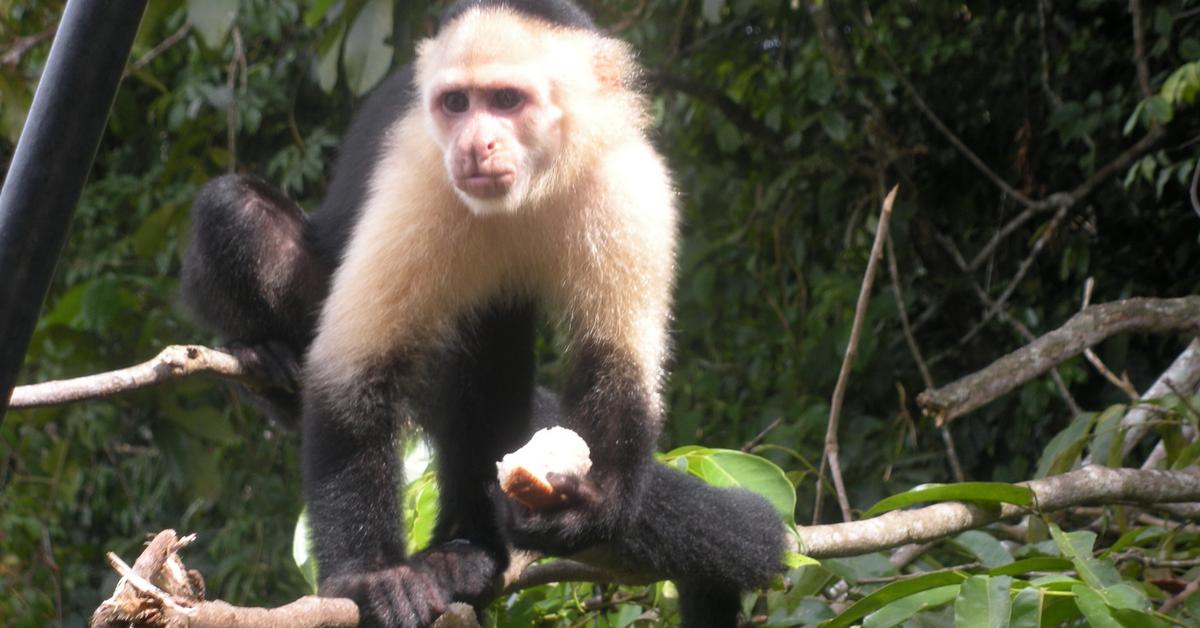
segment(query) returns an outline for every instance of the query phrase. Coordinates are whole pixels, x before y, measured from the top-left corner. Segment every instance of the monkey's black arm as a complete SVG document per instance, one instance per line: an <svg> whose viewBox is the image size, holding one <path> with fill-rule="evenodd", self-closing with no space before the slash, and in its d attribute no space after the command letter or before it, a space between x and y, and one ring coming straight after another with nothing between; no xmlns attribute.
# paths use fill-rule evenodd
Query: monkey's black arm
<svg viewBox="0 0 1200 628"><path fill-rule="evenodd" d="M322 581L344 574L378 570L403 563L405 553L396 493L400 478L396 449L399 395L398 386L391 372L364 372L336 387L329 384L310 385L303 391L302 446L304 492Z"/></svg>
<svg viewBox="0 0 1200 628"><path fill-rule="evenodd" d="M592 345L577 348L573 356L572 373L564 392L562 425L578 433L589 445L592 468L586 478L553 475L550 479L557 490L568 496L568 505L560 510L534 512L510 502L504 504L501 511L510 540L517 546L559 555L570 554L623 536L636 519L644 502L643 496L655 464L653 454L659 433L659 420L651 404L652 394L638 375L637 363L629 356L609 347Z"/></svg>
<svg viewBox="0 0 1200 628"><path fill-rule="evenodd" d="M411 628L428 625L445 610L450 600L442 587L425 571L405 563L405 551L396 492L400 474L396 450L399 392L393 369L378 369L355 374L336 385L318 381L304 389L303 439L304 488L322 595L352 598L358 605L366 625Z"/></svg>

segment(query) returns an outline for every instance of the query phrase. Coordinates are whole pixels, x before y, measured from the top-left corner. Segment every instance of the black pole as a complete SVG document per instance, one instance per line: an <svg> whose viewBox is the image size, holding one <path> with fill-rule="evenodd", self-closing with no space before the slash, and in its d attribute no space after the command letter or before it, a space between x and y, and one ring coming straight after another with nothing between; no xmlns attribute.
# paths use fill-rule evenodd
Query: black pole
<svg viewBox="0 0 1200 628"><path fill-rule="evenodd" d="M70 220L94 158L147 0L68 0L0 195L0 423L8 406L10 395L64 244Z"/></svg>

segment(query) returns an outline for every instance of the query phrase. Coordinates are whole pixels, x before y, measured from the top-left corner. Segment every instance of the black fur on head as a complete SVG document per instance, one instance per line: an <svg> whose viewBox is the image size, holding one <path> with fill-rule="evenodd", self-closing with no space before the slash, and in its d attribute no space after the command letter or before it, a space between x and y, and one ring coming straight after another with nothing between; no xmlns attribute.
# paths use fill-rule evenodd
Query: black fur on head
<svg viewBox="0 0 1200 628"><path fill-rule="evenodd" d="M442 16L440 24L444 26L472 8L481 7L506 7L521 13L535 17L557 25L593 31L598 30L591 17L571 0L457 0Z"/></svg>

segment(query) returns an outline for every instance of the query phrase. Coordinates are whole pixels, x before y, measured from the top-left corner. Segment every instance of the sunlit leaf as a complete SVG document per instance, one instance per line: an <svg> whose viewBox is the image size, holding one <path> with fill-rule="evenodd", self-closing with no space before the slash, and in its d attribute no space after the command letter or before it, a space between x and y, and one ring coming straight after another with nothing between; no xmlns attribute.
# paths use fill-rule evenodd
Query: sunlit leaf
<svg viewBox="0 0 1200 628"><path fill-rule="evenodd" d="M864 513L865 518L919 503L949 501L972 501L990 503L1009 503L1028 508L1032 507L1034 502L1033 492L1028 488L1005 483L985 482L967 482L954 484L932 484L920 486L911 490L881 500Z"/></svg>

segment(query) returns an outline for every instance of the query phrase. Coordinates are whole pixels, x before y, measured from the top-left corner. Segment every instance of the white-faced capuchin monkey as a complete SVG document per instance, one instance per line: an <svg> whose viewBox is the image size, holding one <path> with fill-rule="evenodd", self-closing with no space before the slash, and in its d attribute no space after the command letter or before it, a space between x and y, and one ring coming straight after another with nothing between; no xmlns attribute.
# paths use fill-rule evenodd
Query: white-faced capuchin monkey
<svg viewBox="0 0 1200 628"><path fill-rule="evenodd" d="M685 625L735 626L742 591L763 585L781 570L785 530L769 503L750 492L717 489L653 460L663 412L660 394L675 261L676 195L666 165L648 140L646 103L636 89L638 69L627 45L607 37L570 0L463 0L447 10L437 36L420 44L415 65L382 83L367 100L344 138L327 199L311 218L264 182L247 176L224 176L205 187L194 202L193 231L183 271L183 300L201 322L287 372L304 356L300 373L304 487L323 595L354 598L367 626L423 626L453 601L485 605L507 561L506 544L564 556L604 544L620 562L665 574L677 582ZM531 512L497 491L496 461L528 440L536 421L555 420L585 438L594 462L587 476L551 476L551 484L568 498L559 509ZM433 544L423 552L407 556L397 497L397 439L411 416L437 446L441 502ZM535 387L535 322L539 314L561 324L570 372L552 417L539 416Z"/></svg>

